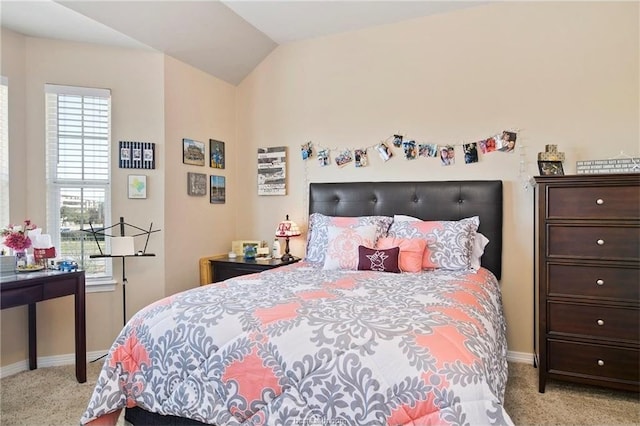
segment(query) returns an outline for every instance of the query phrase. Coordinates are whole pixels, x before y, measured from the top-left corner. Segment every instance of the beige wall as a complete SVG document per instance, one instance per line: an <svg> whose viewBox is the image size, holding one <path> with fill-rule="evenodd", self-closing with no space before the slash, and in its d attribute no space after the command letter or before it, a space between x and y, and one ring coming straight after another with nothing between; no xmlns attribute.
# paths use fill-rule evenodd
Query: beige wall
<svg viewBox="0 0 640 426"><path fill-rule="evenodd" d="M234 171L238 150L235 135L235 87L170 57L165 57L165 127L167 144L166 149L165 210L167 264L165 270L166 294L172 294L199 285L199 257L228 252L234 233L236 221L235 213L243 197L231 175ZM225 141L225 169L211 169L207 160L205 167L182 164L182 138L189 138L205 143L207 155L209 151L209 139ZM211 204L208 197L187 196L187 172L224 176L227 182L227 195L225 204Z"/></svg>
<svg viewBox="0 0 640 426"><path fill-rule="evenodd" d="M112 157L117 158L117 140L155 141L158 169L143 171L148 177L148 198L144 200L128 200L126 189L127 175L138 171L118 168L116 160L112 169L112 211L114 220L123 215L128 223L147 226L152 220L156 228L164 228L164 187L163 68L162 55L154 52L139 51L24 37L2 29L2 74L9 78L10 94L9 120L10 124L10 143L11 221L19 222L28 217L40 225L45 225L44 83L108 88L112 89ZM164 235L160 233L151 236L150 249L158 254L156 258L133 259L127 263L127 306L129 315L165 294L164 261ZM38 353L40 357L73 353L73 299L66 297L37 304L38 320ZM87 347L89 351L102 350L109 347L122 326L122 293L119 285L115 292L91 293L87 295ZM1 361L3 366L27 359L26 326L26 306L2 311ZM114 262L114 277L121 277L121 262Z"/></svg>
<svg viewBox="0 0 640 426"><path fill-rule="evenodd" d="M533 282L532 191L523 189L519 174L521 158L525 161L526 174L537 175L536 157L546 144L557 144L566 155L566 173L575 173L575 160L611 158L623 151L630 155L639 155L639 3L501 2L469 9L351 33L315 39L278 47L238 88L238 142L247 153L255 153L258 146L289 146L289 191L287 197L257 197L255 170L238 175L239 186L248 189L243 208L237 212L240 223L252 224L249 236L262 239L270 236L276 223L287 214L304 225L306 221L306 183L324 181L499 179L504 182L504 240L502 288L507 319L510 351L532 353L532 288ZM396 157L386 164L370 149L368 168L317 167L315 158L304 164L299 156L300 145L310 139L317 148L357 148L371 146L398 131L417 141L457 145L457 165L443 168L436 159L403 160L400 149L395 149ZM506 129L519 129L518 148L513 154L497 153L481 157L478 164L464 165L459 144L476 141ZM303 255L303 237L292 242L294 254Z"/></svg>
<svg viewBox="0 0 640 426"><path fill-rule="evenodd" d="M44 161L44 84L49 83L108 88L112 90L112 159L118 158L117 140L147 141L156 143L156 170L119 169L116 160L112 162L112 211L114 223L122 215L129 224L146 227L151 223L161 232L151 235L148 248L156 257L127 259L127 317L155 300L199 285L198 258L215 253L227 253L235 228L235 205L239 202L233 179L228 178L231 190L225 205L209 204L209 197L190 197L186 195L187 171L228 176L233 169L237 150L235 146L235 87L157 52L116 48L27 37L2 29L2 74L10 79L11 220L17 222L28 216L37 224L45 224ZM38 356L47 356L73 353L73 298L62 298L38 304ZM119 284L114 292L91 293L87 294L87 351L99 351L108 348L122 326L122 290ZM26 306L2 311L1 365L5 366L27 359ZM225 141L228 167L221 170L182 164L182 137L208 142L210 138ZM127 199L126 180L128 174L145 174L148 178L148 191L146 200ZM114 263L114 277L121 281L121 261ZM136 240L136 248L141 249L145 242Z"/></svg>
<svg viewBox="0 0 640 426"><path fill-rule="evenodd" d="M156 142L157 169L149 172L148 200L127 200L124 182L132 170L113 168L113 214L135 224L152 223L163 231L152 236L150 247L157 258L135 259L127 264L129 314L156 299L197 285L197 258L228 251L232 239L272 239L276 223L288 214L306 228L306 186L313 181L499 179L505 182L503 288L510 351L532 353L532 191L523 189L519 161L525 161L526 174L536 175L535 155L547 144L556 144L567 154L566 171L572 174L576 160L609 158L621 152L639 156L639 8L637 3L503 2L382 27L281 46L236 88L159 53L29 38L2 29L2 73L10 80L11 217L16 222L28 215L37 223L44 223L43 84L50 83L107 87L113 89L113 156L119 139ZM514 154L493 153L473 165L463 165L459 147L457 164L445 169L432 159L403 160L400 153L386 165L371 151L369 168L319 168L314 159L303 164L298 150L307 140L327 148L356 148L370 146L398 131L420 142L451 144L476 141L504 129L519 129L518 148ZM73 353L70 297L39 304L39 357ZM88 351L107 349L121 326L121 288L114 292L88 294ZM256 147L288 145L288 196L257 197ZM2 310L1 366L27 359L25 307ZM206 142L211 138L226 141L227 167L224 171L182 164L181 139L186 137ZM227 204L211 205L207 197L186 197L186 175L188 171L227 176ZM292 251L299 256L304 253L304 237L292 240Z"/></svg>

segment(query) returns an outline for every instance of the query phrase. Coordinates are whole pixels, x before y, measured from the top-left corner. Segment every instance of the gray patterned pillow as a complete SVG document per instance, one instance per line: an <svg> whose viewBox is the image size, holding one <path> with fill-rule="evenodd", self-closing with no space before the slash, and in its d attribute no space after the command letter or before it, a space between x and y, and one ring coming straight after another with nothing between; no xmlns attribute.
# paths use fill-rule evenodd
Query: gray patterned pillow
<svg viewBox="0 0 640 426"><path fill-rule="evenodd" d="M428 242L423 257L423 269L467 270L471 269L471 255L474 241L479 224L479 217L475 216L457 221L394 221L389 230L388 236L394 238L423 238Z"/></svg>
<svg viewBox="0 0 640 426"><path fill-rule="evenodd" d="M394 218L387 216L366 216L352 217L330 216L324 215L320 213L314 213L309 216L308 233L305 260L309 262L315 262L324 263L329 242L328 233L329 226L348 227L355 227L371 225L376 225L376 241L373 241L374 246L378 238L386 236L389 228Z"/></svg>

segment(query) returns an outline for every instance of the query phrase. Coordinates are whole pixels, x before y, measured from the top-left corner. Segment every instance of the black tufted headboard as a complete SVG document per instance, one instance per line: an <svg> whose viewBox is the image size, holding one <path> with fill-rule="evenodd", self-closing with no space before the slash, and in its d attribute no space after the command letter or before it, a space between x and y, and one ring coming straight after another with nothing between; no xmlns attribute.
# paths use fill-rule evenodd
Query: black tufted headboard
<svg viewBox="0 0 640 426"><path fill-rule="evenodd" d="M425 220L457 220L476 215L480 217L479 231L491 241L486 247L481 262L483 266L493 272L497 278L501 279L503 202L502 181L440 181L418 182L360 182L338 183L311 183L309 191L309 214L316 212L332 216L350 216L381 215L392 216L396 214L409 215Z"/></svg>

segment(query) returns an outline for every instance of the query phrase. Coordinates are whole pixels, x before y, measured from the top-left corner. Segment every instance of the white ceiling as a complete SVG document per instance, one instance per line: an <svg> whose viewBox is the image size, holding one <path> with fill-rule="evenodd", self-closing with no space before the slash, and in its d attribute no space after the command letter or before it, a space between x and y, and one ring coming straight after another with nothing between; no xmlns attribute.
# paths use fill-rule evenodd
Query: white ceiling
<svg viewBox="0 0 640 426"><path fill-rule="evenodd" d="M76 0L0 0L0 14L2 26L29 36L144 49L153 49L167 54L232 84L237 85L279 44L355 30L488 3L488 1L377 0L287 1L264 0L258 1L225 0L122 1Z"/></svg>

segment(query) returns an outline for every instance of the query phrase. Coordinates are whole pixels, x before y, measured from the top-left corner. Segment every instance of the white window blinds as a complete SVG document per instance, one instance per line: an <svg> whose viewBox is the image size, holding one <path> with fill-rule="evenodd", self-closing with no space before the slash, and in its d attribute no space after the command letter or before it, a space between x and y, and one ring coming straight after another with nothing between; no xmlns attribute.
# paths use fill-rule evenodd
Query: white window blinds
<svg viewBox="0 0 640 426"><path fill-rule="evenodd" d="M91 285L91 279L111 277L111 262L107 259L91 259L90 255L100 253L92 234L82 231L92 226L99 229L110 225L110 141L111 99L109 90L55 85L46 85L47 185L48 190L47 211L47 226L61 258L74 258L87 273L87 285Z"/></svg>
<svg viewBox="0 0 640 426"><path fill-rule="evenodd" d="M8 226L10 219L9 179L9 174L8 119L8 80L5 76L0 76L0 227Z"/></svg>

